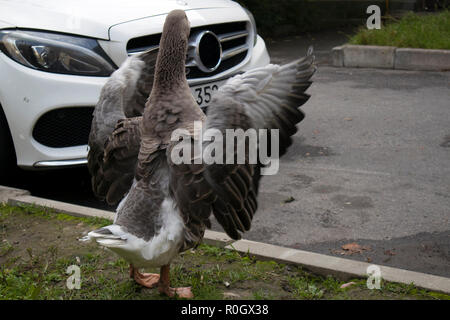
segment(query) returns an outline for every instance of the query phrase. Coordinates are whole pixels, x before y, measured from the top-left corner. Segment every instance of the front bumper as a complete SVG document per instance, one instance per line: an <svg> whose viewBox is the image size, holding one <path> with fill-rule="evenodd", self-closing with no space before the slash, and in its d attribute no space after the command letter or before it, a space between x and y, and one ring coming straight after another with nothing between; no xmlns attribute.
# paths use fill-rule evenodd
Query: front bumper
<svg viewBox="0 0 450 320"><path fill-rule="evenodd" d="M52 110L67 107L95 107L102 88L108 78L102 77L89 77L66 75L50 73L35 70L22 66L0 52L0 103L6 116L14 143L18 166L27 169L72 166L85 164L88 150L87 145L61 148L51 148L36 141L33 137L33 129L40 116ZM265 44L262 38L258 37L258 41L253 49L252 56L248 63L238 70L240 72L267 65L270 61Z"/></svg>

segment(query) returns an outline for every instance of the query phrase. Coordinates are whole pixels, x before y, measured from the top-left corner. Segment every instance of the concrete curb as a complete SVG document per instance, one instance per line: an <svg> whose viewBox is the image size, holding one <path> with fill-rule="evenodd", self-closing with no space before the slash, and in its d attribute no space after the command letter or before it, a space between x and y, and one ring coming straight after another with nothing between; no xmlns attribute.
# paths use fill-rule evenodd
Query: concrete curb
<svg viewBox="0 0 450 320"><path fill-rule="evenodd" d="M324 276L332 275L342 280L347 280L353 278L368 278L367 269L371 264L363 262L294 249L247 240L241 240L235 241L230 238L224 233L207 230L204 237L204 243L229 249L244 253L248 253L262 259L266 259L299 265L313 272ZM28 191L23 190L17 194L13 194L8 200L8 203L12 205L33 205L50 208L68 214L81 217L99 217L113 220L114 214L113 212L102 210L51 200L30 196ZM425 289L450 294L450 278L443 277L395 268L380 265L381 277L387 281L408 284L412 283L416 286ZM0 193L4 190L0 185Z"/></svg>
<svg viewBox="0 0 450 320"><path fill-rule="evenodd" d="M344 45L333 48L331 53L332 59L332 65L338 67L349 67L378 68L404 70L427 71L450 71L450 50L439 50L408 48L400 48L385 46Z"/></svg>
<svg viewBox="0 0 450 320"><path fill-rule="evenodd" d="M325 276L332 275L342 280L348 280L352 278L364 278L368 277L367 271L369 266L374 265L368 263L310 252L246 240L239 240L225 247L243 253L249 253L259 258L272 260L300 265L313 272ZM443 277L396 268L378 265L382 278L388 281L406 284L413 284L418 287L438 292L450 293L450 278Z"/></svg>
<svg viewBox="0 0 450 320"><path fill-rule="evenodd" d="M17 196L28 195L30 194L30 192L26 190L19 189L3 186L0 185L0 203L7 202L8 202L9 199Z"/></svg>
<svg viewBox="0 0 450 320"><path fill-rule="evenodd" d="M8 199L8 204L13 205L33 205L41 207L50 208L54 209L60 212L75 216L82 217L91 217L104 218L112 221L114 217L114 213L109 211L86 207L42 198L26 195L13 197Z"/></svg>

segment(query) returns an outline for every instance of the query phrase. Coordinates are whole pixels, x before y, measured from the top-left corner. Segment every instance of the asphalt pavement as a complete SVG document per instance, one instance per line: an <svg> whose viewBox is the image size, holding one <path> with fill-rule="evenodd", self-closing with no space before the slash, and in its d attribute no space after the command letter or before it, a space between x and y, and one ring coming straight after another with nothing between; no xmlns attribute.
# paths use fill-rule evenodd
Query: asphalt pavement
<svg viewBox="0 0 450 320"><path fill-rule="evenodd" d="M303 108L306 114L292 145L285 157L281 159L279 175L263 178L260 197L260 206L253 228L246 237L250 239L350 258L450 277L450 89L450 73L413 72L361 69L342 69L320 66L309 91L311 99ZM340 246L354 242L367 249L351 255Z"/></svg>
<svg viewBox="0 0 450 320"><path fill-rule="evenodd" d="M262 178L259 199L259 207L252 228L244 237L248 239L417 271L450 277L450 72L420 72L389 70L336 68L329 66L329 50L334 46L344 43L349 30L341 32L331 31L284 39L268 40L267 44L274 63L284 63L304 54L310 43L314 45L319 67L308 92L312 97L302 108L306 114L288 152L281 160L279 174ZM89 177L86 168L40 173L22 173L13 186L30 190L33 195L100 208L112 209L95 200L90 190ZM356 243L358 250L343 250L342 245ZM213 229L222 230L215 222Z"/></svg>

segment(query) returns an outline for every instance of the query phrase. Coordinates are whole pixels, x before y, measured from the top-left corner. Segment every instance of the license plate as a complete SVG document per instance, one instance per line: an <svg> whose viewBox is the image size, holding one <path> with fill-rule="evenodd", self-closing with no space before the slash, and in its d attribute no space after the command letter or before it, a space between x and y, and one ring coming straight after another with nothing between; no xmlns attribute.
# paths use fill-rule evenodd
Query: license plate
<svg viewBox="0 0 450 320"><path fill-rule="evenodd" d="M212 96L220 87L222 85L226 82L224 81L216 81L218 82L213 82L201 85L199 85L191 87L191 90L195 100L202 109L206 109L212 100Z"/></svg>

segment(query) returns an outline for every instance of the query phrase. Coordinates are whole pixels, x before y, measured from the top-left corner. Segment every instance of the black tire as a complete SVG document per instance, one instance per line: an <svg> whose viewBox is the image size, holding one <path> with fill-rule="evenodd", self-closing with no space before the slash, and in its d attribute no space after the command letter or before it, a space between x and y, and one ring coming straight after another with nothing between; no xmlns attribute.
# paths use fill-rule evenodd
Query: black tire
<svg viewBox="0 0 450 320"><path fill-rule="evenodd" d="M12 179L17 170L17 163L14 146L6 118L2 108L0 107L0 186L9 183Z"/></svg>

